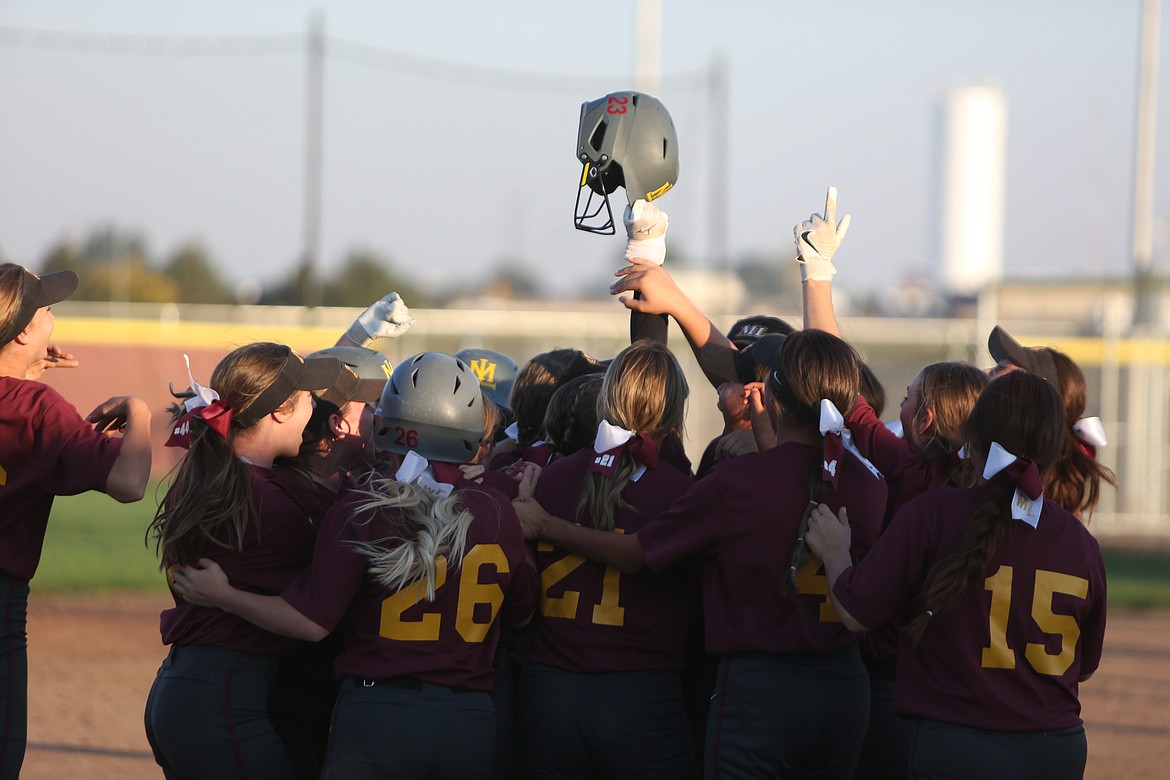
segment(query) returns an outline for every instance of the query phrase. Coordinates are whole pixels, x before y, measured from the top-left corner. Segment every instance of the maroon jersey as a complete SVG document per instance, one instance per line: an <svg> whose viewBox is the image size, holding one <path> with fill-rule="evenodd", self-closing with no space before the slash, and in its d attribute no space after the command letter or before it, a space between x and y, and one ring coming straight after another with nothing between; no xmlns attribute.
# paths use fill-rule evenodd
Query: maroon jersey
<svg viewBox="0 0 1170 780"><path fill-rule="evenodd" d="M295 495L278 478L275 471L247 465L252 481L252 503L255 521L249 524L241 552L210 545L201 555L216 561L223 569L234 587L251 592L272 595L280 594L309 564L317 531ZM229 649L254 653L285 653L297 646L295 641L268 632L239 617L218 609L194 606L173 593L177 605L161 614L161 630L164 644L191 645L213 645Z"/></svg>
<svg viewBox="0 0 1170 780"><path fill-rule="evenodd" d="M407 676L451 688L492 690L493 659L502 623L522 624L532 614L537 598L536 573L524 558L524 543L519 522L509 501L490 488L468 487L459 490L460 503L475 517L468 529L464 557L458 566L448 564L444 556L437 561L435 600L429 602L420 582L393 593L368 576L369 559L356 550L355 543L380 543L412 534L401 527L401 519L393 510L370 514L354 508L366 496L353 491L329 513L319 535L310 569L281 595L296 609L323 628L343 631L346 647L334 664L338 674L378 680Z"/></svg>
<svg viewBox="0 0 1170 780"><path fill-rule="evenodd" d="M31 580L38 565L54 496L76 494L92 490L104 491L109 474L120 450L121 440L96 431L56 390L42 383L10 377L0 377L0 508L0 573L21 580Z"/></svg>
<svg viewBox="0 0 1170 780"><path fill-rule="evenodd" d="M878 418L869 404L859 397L858 402L847 417L846 424L859 451L877 467L887 481L889 493L885 524L886 526L902 505L929 490L947 486L949 479L962 463L956 456L928 459L906 440L896 435Z"/></svg>
<svg viewBox="0 0 1170 780"><path fill-rule="evenodd" d="M555 453L553 444L541 441L530 445L517 445L506 451L494 453L490 459L488 467L488 471L502 471L517 467L523 462L531 462L542 467L547 466Z"/></svg>
<svg viewBox="0 0 1170 780"><path fill-rule="evenodd" d="M646 669L683 669L685 645L699 600L695 582L680 566L662 575L647 570L631 574L587 560L544 542L537 546L537 563L541 580L540 607L533 628L528 660L576 672L627 671ZM672 504L691 485L691 477L663 460L655 468L646 470L640 479L627 485L621 496L631 506L615 511L615 532L633 534ZM595 453L589 448L552 463L540 477L536 498L549 513L570 520L578 519L576 507Z"/></svg>
<svg viewBox="0 0 1170 780"><path fill-rule="evenodd" d="M273 480L300 505L312 525L319 529L325 516L345 491L351 487L350 481L343 476L338 492L317 481L307 474L292 469L274 468L271 475Z"/></svg>
<svg viewBox="0 0 1170 780"><path fill-rule="evenodd" d="M434 462L429 464L437 481L452 485L458 488L484 486L497 490L510 500L517 498L519 491L519 482L512 474L512 470L486 471L478 477L472 480L467 480L460 467L453 465Z"/></svg>
<svg viewBox="0 0 1170 780"><path fill-rule="evenodd" d="M916 648L904 637L900 640L895 707L900 714L929 718L981 729L1021 732L1059 729L1079 724L1078 682L1096 669L1100 658L1105 627L1106 578L1098 543L1076 517L1046 499L1036 529L1018 520L989 563L982 579L972 584L958 603L933 616ZM905 506L866 559L842 573L833 590L843 606L865 626L879 625L895 617L907 622L920 606L919 595L933 566L959 545L968 521L982 500L983 488L945 489L930 492Z"/></svg>
<svg viewBox="0 0 1170 780"><path fill-rule="evenodd" d="M887 482L889 493L883 521L883 529L887 527L894 516L903 505L929 490L947 486L951 476L962 464L956 456L928 459L906 440L893 433L876 415L873 409L860 395L858 401L847 417L846 423L860 452L864 455L881 471ZM887 625L875 628L863 636L862 642L872 657L889 661L897 658L897 628Z"/></svg>
<svg viewBox="0 0 1170 780"><path fill-rule="evenodd" d="M856 641L832 608L821 561L813 555L796 575L800 592L786 595L781 591L798 533L799 522L809 499L807 486L810 476L820 476L824 450L819 446L787 442L769 450L729 461L695 484L678 502L638 532L648 568L660 572L687 558L703 557L703 598L707 651L713 653L829 653ZM886 499L886 484L848 453L839 461L839 489L823 501L835 510L848 506L854 556L863 556L876 540Z"/></svg>

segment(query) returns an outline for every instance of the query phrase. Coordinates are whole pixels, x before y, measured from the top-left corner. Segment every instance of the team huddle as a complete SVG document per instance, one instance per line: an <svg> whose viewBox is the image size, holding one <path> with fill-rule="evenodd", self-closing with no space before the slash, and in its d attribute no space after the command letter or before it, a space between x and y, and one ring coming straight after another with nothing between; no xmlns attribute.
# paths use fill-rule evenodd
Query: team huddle
<svg viewBox="0 0 1170 780"><path fill-rule="evenodd" d="M678 179L677 142L666 109L648 94L611 94L582 106L578 156L584 164L575 224L595 232L615 232L608 193L626 187L627 264L611 288L630 312L631 344L609 360L564 347L518 362L491 349L419 353L394 366L371 345L381 338L408 338L415 317L393 292L369 307L331 348L302 356L286 345L264 342L238 347L176 397L167 445L184 449L149 529L176 605L161 614L162 640L169 648L145 703L145 729L156 760L168 778L1081 778L1087 753L1077 688L1098 667L1105 629L1105 573L1098 544L1086 527L1103 486L1117 481L1094 457L1105 438L1097 418L1086 418L1085 378L1073 360L1049 347L1024 347L997 326L987 345L999 364L988 372L959 361L929 364L907 386L897 425L881 423L886 391L840 332L832 306L833 259L849 227L830 188L824 210L794 228L804 301L802 329L765 314L742 318L725 335L695 306L665 270L667 216L652 203ZM46 367L71 358L51 343L52 306L77 289L71 271L40 277L12 263L0 265L0 578L4 609L0 667L0 778L18 778L24 752L27 691L25 611L53 497L98 489L126 502L141 499L150 473L149 409L135 397L111 398L85 418L38 378ZM726 426L693 468L684 450L688 382L666 339L668 317L677 323L717 397Z"/></svg>

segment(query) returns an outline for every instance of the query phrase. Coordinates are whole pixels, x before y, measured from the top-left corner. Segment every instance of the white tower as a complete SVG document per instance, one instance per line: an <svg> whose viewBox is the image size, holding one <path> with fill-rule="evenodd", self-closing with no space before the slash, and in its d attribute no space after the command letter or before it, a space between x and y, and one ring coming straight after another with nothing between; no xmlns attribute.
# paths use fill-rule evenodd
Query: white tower
<svg viewBox="0 0 1170 780"><path fill-rule="evenodd" d="M1001 280L1003 271L1003 237L1006 143L1006 100L1001 90L994 87L965 87L948 91L943 100L940 132L941 160L941 184L937 206L940 212L937 257L941 259L941 287L947 294L971 295L986 285Z"/></svg>

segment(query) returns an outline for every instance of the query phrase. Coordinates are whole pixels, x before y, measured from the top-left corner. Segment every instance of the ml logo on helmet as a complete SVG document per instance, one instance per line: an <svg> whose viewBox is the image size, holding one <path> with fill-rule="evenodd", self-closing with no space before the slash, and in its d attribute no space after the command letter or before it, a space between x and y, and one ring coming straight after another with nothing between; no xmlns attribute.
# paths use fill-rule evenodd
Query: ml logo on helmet
<svg viewBox="0 0 1170 780"><path fill-rule="evenodd" d="M496 363L490 361L486 359L474 359L469 362L469 366L475 374L479 381L481 386L487 388L494 389L496 384L495 379Z"/></svg>

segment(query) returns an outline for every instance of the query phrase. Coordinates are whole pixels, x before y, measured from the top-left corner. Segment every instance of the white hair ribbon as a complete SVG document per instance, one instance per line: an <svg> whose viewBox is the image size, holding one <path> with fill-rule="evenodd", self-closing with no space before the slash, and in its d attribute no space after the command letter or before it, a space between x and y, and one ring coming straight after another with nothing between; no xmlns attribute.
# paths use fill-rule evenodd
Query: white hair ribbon
<svg viewBox="0 0 1170 780"><path fill-rule="evenodd" d="M1099 417L1086 417L1078 420L1072 427L1073 435L1080 441L1094 447L1103 447L1108 445L1102 423Z"/></svg>
<svg viewBox="0 0 1170 780"><path fill-rule="evenodd" d="M400 482L416 484L420 488L438 498L447 498L454 489L453 485L440 482L434 479L434 474L427 459L412 451L408 451L395 475L395 479Z"/></svg>
<svg viewBox="0 0 1170 780"><path fill-rule="evenodd" d="M608 476L612 475L618 450L636 437L636 433L612 424L603 419L599 423L593 446L595 456L591 469ZM631 481L637 481L647 471L647 466L643 463L639 463L639 467L631 477Z"/></svg>
<svg viewBox="0 0 1170 780"><path fill-rule="evenodd" d="M877 478L882 479L880 471L861 453L854 443L850 431L845 426L844 417L832 401L823 398L820 403L820 418L819 429L822 437L828 434L834 434L839 436L843 450L850 452L857 459ZM828 456L823 466L825 472L835 477L837 466L836 461L830 462Z"/></svg>
<svg viewBox="0 0 1170 780"><path fill-rule="evenodd" d="M1021 481L1033 475L1018 474L1009 474L1017 486L1014 492L1011 508L1012 518L1023 521L1035 528L1038 522L1043 505L1042 488L1035 498L1029 496L1021 487ZM1035 480L1039 482L1039 476L1034 464L1029 461L1025 461L1010 453L997 442L993 442L989 450L982 477L988 480L1005 470L1009 470L1018 463L1027 463L1033 474Z"/></svg>
<svg viewBox="0 0 1170 780"><path fill-rule="evenodd" d="M189 386L191 391L194 395L184 401L184 408L187 413L194 409L210 405L213 402L220 399L219 394L213 389L208 387L206 388L197 383L193 378L189 356L185 353L183 357L186 364L189 381Z"/></svg>

